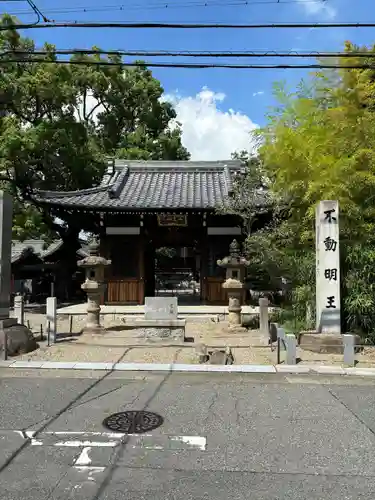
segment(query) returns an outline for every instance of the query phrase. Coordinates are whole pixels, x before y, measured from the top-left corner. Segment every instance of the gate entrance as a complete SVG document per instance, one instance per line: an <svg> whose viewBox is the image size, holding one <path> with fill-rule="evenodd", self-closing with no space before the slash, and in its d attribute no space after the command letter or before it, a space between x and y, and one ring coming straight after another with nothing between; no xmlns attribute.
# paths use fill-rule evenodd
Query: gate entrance
<svg viewBox="0 0 375 500"><path fill-rule="evenodd" d="M190 303L192 304L200 302L200 257L193 247L160 247L155 250L155 296L177 296L179 303Z"/></svg>

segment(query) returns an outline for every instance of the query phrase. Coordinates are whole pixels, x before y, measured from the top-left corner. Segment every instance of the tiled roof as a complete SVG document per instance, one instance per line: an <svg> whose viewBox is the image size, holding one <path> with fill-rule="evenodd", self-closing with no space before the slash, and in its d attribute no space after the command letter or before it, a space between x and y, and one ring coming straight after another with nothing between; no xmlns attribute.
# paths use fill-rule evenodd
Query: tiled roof
<svg viewBox="0 0 375 500"><path fill-rule="evenodd" d="M60 248L62 244L62 240L58 240L47 246L43 240L39 240L35 239L33 240L27 239L29 240L19 241L16 240L12 241L11 262L13 264L19 261L20 259L29 254L34 254L42 260L44 260L47 258ZM78 255L82 257L87 256L87 252L85 249L85 244L82 249L81 247L77 252Z"/></svg>
<svg viewBox="0 0 375 500"><path fill-rule="evenodd" d="M38 201L49 205L71 207L116 210L168 209L212 209L223 202L231 192L233 176L242 170L240 161L204 162L182 161L151 161L145 162L137 161L117 160L112 172L108 171L99 187L73 192L38 192Z"/></svg>

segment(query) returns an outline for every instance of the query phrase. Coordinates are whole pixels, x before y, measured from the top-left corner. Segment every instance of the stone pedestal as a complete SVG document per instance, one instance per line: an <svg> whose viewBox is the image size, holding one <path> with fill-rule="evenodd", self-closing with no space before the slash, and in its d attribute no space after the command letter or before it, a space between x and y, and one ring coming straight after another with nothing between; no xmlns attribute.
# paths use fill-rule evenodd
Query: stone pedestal
<svg viewBox="0 0 375 500"><path fill-rule="evenodd" d="M78 265L86 269L86 280L80 287L87 293L87 314L85 327L83 329L83 333L100 333L105 331L105 328L100 325L100 305L101 297L105 290L104 277L104 271L105 267L111 264L111 261L99 256L99 243L96 238L89 244L89 256L78 262Z"/></svg>
<svg viewBox="0 0 375 500"><path fill-rule="evenodd" d="M300 333L298 339L299 346L303 349L309 351L318 353L335 354L343 354L344 347L343 346L343 339L342 335L333 333L321 333L313 331L306 331ZM360 344L360 340L358 336L356 344Z"/></svg>
<svg viewBox="0 0 375 500"><path fill-rule="evenodd" d="M242 307L241 300L243 285L240 281L233 279L228 279L223 283L223 288L227 290L228 292L229 305L228 306L228 320L230 328L237 328L242 326L242 319L241 315Z"/></svg>

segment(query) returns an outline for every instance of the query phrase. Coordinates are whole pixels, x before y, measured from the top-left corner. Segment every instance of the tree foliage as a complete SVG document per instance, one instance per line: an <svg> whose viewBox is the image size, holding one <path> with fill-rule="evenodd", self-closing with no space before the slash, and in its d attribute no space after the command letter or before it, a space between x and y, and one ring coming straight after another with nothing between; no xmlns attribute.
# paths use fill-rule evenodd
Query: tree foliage
<svg viewBox="0 0 375 500"><path fill-rule="evenodd" d="M65 65L53 64L57 59L54 45L45 44L43 48L47 55L37 55L33 40L21 37L15 29L0 31L0 180L2 188L10 190L15 199L14 231L18 237L45 235L56 229L62 236L66 228L56 225L52 217L34 205L33 196L35 189L58 190L75 190L93 186L101 179L105 166L105 158L109 156L130 159L189 159L189 154L181 143L181 132L178 124L171 126L175 121L176 114L171 104L162 100L163 88L146 67L124 68L116 66L69 64ZM73 61L102 60L100 55L73 55ZM7 25L15 21L9 16L3 16L0 24ZM120 56L109 56L112 62L121 63Z"/></svg>
<svg viewBox="0 0 375 500"><path fill-rule="evenodd" d="M268 117L267 125L257 132L259 143L259 160L270 183L270 189L275 196L284 201L284 217L277 218L267 227L251 236L248 243L253 258L268 269L271 275L285 277L291 285L292 303L297 306L299 317L304 316L307 305L313 306L315 301L315 206L322 199L338 199L340 206L340 219L343 304L345 328L369 333L375 329L374 261L375 225L375 70L353 69L339 69L317 73L291 93L281 83L274 86L279 105ZM347 43L345 48L346 52L355 52L362 49ZM342 63L355 63L357 58L349 58ZM363 63L363 57L357 61Z"/></svg>

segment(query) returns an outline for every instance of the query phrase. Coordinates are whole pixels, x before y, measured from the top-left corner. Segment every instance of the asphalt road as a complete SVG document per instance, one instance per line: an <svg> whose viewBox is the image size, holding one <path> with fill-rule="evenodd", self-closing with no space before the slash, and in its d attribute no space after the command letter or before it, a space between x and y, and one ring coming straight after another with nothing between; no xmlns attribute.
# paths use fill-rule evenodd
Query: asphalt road
<svg viewBox="0 0 375 500"><path fill-rule="evenodd" d="M314 500L375 499L375 381L369 378L266 375L190 374L112 374L58 371L24 372L1 369L0 375L0 500L164 500L179 499L248 500L299 499ZM147 434L128 437L111 436L102 424L104 418L117 411L134 410L151 410L162 416L165 423Z"/></svg>

